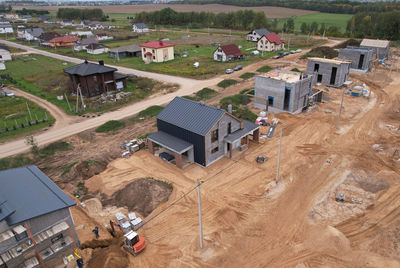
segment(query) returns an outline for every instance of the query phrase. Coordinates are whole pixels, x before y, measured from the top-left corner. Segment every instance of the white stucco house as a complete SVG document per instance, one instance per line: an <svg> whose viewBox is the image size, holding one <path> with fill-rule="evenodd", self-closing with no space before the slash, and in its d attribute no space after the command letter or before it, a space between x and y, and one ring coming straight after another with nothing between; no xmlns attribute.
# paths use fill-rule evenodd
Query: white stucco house
<svg viewBox="0 0 400 268"><path fill-rule="evenodd" d="M136 33L140 33L149 32L149 30L148 26L144 23L135 23L134 25L133 23L132 31Z"/></svg>

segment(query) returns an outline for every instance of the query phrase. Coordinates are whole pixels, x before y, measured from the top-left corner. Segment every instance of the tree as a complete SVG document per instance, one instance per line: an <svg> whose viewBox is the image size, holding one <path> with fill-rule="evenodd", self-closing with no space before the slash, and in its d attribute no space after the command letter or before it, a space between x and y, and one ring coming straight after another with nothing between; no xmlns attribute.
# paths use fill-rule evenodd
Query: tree
<svg viewBox="0 0 400 268"><path fill-rule="evenodd" d="M307 33L308 31L308 27L306 23L304 21L301 25L300 29L301 31L301 33Z"/></svg>
<svg viewBox="0 0 400 268"><path fill-rule="evenodd" d="M27 136L25 142L25 144L31 146L30 151L31 149L31 153L35 156L38 156L39 155L39 151L38 144L35 138L31 135L32 136Z"/></svg>
<svg viewBox="0 0 400 268"><path fill-rule="evenodd" d="M319 30L320 34L324 35L322 34L324 34L326 30L326 26L325 23L322 23L320 29Z"/></svg>
<svg viewBox="0 0 400 268"><path fill-rule="evenodd" d="M310 30L310 32L315 33L318 29L318 23L317 22L313 22L311 25Z"/></svg>
<svg viewBox="0 0 400 268"><path fill-rule="evenodd" d="M267 19L264 12L256 12L253 19L253 27L256 28L263 28L267 27Z"/></svg>
<svg viewBox="0 0 400 268"><path fill-rule="evenodd" d="M287 21L287 25L286 29L287 27L287 32L292 33L294 32L294 26L295 28L294 24L294 20L291 18L290 17Z"/></svg>

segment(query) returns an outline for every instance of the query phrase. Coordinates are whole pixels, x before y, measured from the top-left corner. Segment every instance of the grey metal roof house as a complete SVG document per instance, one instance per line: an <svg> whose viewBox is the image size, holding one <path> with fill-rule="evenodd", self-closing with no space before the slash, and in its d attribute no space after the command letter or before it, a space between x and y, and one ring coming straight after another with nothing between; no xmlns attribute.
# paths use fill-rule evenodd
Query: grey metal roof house
<svg viewBox="0 0 400 268"><path fill-rule="evenodd" d="M312 90L313 82L313 76L302 73L276 69L265 74L256 76L254 84L255 93L254 94L254 107L277 113L282 112L296 113L301 112L303 108L307 107L309 103L309 97Z"/></svg>
<svg viewBox="0 0 400 268"><path fill-rule="evenodd" d="M62 263L63 257L69 255L75 247L79 245L79 241L75 231L72 217L69 208L77 204L42 172L35 166L26 166L18 168L0 171L0 267L34 267L46 265L48 267L54 267Z"/></svg>
<svg viewBox="0 0 400 268"><path fill-rule="evenodd" d="M193 101L182 97L175 97L157 116L157 123L158 131L148 136L148 146L149 150L153 155L156 151L156 147L158 147L157 153L166 152L174 155L176 166L183 169L186 164L194 162L203 166L208 166L222 157L226 155L232 157L233 151L245 150L248 146L249 136L253 136L253 140L258 141L259 133L259 125L237 118L224 110L198 102Z"/></svg>
<svg viewBox="0 0 400 268"><path fill-rule="evenodd" d="M138 45L130 45L128 46L120 47L109 50L109 56L113 58L133 57L140 57L141 55L141 47Z"/></svg>
<svg viewBox="0 0 400 268"><path fill-rule="evenodd" d="M374 49L370 48L366 48L354 47L348 46L348 47L341 49L339 49L339 53L338 58L341 59L346 60L350 60L351 62L350 68L354 70L368 71L374 59Z"/></svg>
<svg viewBox="0 0 400 268"><path fill-rule="evenodd" d="M271 33L266 29L265 28L261 29L256 29L248 33L246 39L248 41L254 42L258 42L259 39L266 34L267 34Z"/></svg>
<svg viewBox="0 0 400 268"><path fill-rule="evenodd" d="M134 23L132 27L132 31L138 33L149 32L149 30L148 26L144 23Z"/></svg>
<svg viewBox="0 0 400 268"><path fill-rule="evenodd" d="M331 59L311 57L312 58L308 58L307 67L306 73L310 75L314 75L314 82L321 83L328 86L337 87L341 87L347 79L349 74L350 65L352 62L348 60L336 59Z"/></svg>
<svg viewBox="0 0 400 268"><path fill-rule="evenodd" d="M360 45L360 47L365 48L370 48L374 49L375 55L375 60L376 58L381 59L387 59L389 55L390 46L390 42L387 40L381 40L367 39L363 39Z"/></svg>

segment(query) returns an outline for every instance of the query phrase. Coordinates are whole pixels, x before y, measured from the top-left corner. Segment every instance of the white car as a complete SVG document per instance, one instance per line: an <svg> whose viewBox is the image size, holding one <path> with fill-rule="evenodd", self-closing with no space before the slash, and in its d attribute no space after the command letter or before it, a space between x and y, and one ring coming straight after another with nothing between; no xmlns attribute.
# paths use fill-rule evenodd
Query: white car
<svg viewBox="0 0 400 268"><path fill-rule="evenodd" d="M12 92L8 92L10 91L6 92L5 91L6 96L10 97L14 97L16 95Z"/></svg>

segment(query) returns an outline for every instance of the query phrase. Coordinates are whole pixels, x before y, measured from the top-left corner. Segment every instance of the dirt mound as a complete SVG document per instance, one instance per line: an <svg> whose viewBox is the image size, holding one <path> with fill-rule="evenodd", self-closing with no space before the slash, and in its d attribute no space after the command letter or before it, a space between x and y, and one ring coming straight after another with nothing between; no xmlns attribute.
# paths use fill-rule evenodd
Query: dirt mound
<svg viewBox="0 0 400 268"><path fill-rule="evenodd" d="M321 252L329 252L334 253L345 252L350 250L350 242L343 233L342 233L337 229L333 227L328 225L329 226L317 226L311 231L310 236L305 242L306 247L312 248Z"/></svg>
<svg viewBox="0 0 400 268"><path fill-rule="evenodd" d="M322 47L318 47L311 49L308 53L304 55L304 58L313 57L318 57L331 59L336 57L338 56L338 52L334 49L330 47L324 46L320 46Z"/></svg>
<svg viewBox="0 0 400 268"><path fill-rule="evenodd" d="M167 201L169 197L172 192L172 185L168 183L150 178L143 178L135 181L125 186L123 189L116 192L110 197L103 198L103 205L111 205L120 207L124 206L128 208L128 210L137 212L144 217L148 216L159 204Z"/></svg>
<svg viewBox="0 0 400 268"><path fill-rule="evenodd" d="M361 40L351 39L349 39L344 42L340 43L340 44L335 46L334 48L347 48L345 47L350 46L359 47L361 43Z"/></svg>
<svg viewBox="0 0 400 268"><path fill-rule="evenodd" d="M98 160L84 160L84 161L77 162L79 163L74 162L69 165L71 165L69 170L65 169L60 176L57 181L65 183L78 180L79 181L86 180L91 177L100 173L105 170L106 166L107 166L107 162Z"/></svg>

